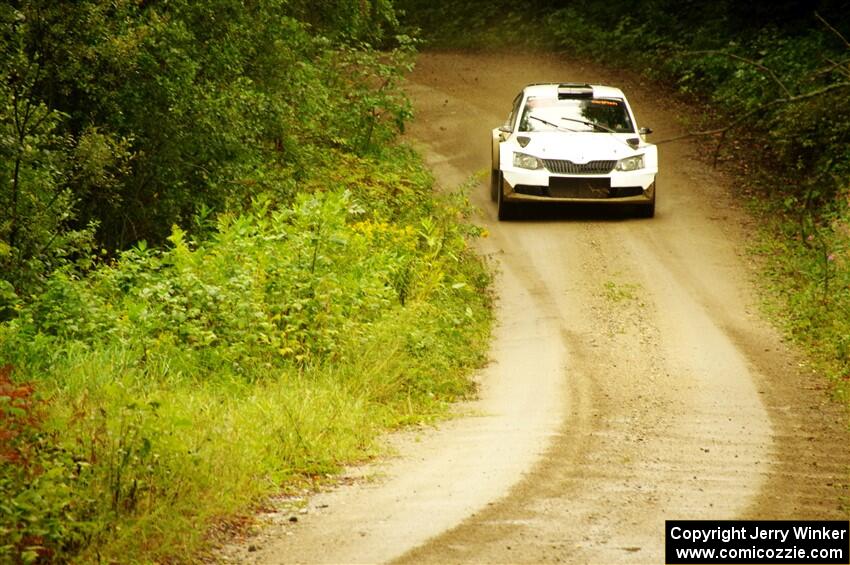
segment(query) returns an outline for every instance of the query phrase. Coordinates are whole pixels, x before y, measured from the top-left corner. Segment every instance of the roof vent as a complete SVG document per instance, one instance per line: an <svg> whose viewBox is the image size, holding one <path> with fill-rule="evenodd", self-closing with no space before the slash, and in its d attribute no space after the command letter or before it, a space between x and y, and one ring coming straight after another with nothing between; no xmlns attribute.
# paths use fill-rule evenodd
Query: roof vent
<svg viewBox="0 0 850 565"><path fill-rule="evenodd" d="M558 87L558 99L585 98L593 98L593 89L591 85L578 83L561 83Z"/></svg>

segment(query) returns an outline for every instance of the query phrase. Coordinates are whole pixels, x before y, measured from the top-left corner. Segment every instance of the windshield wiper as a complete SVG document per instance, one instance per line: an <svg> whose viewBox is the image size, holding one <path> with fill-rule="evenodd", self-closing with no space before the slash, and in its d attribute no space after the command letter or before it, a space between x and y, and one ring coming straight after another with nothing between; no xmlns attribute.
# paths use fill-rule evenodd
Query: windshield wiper
<svg viewBox="0 0 850 565"><path fill-rule="evenodd" d="M537 116L530 114L528 116L529 119L534 119L552 127L559 130L564 130L573 132L577 131L548 121Z"/></svg>
<svg viewBox="0 0 850 565"><path fill-rule="evenodd" d="M560 118L566 121L576 122L589 127L596 128L609 133L619 133L615 131L615 130L594 122L587 121L571 118L565 117Z"/></svg>

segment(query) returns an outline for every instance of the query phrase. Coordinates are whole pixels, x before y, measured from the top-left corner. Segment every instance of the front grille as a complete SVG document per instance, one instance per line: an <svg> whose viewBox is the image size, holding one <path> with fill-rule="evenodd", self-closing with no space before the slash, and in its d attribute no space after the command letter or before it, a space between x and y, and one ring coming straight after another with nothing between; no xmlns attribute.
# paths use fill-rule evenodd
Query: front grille
<svg viewBox="0 0 850 565"><path fill-rule="evenodd" d="M557 198L573 198L604 199L610 197L610 181L606 178L565 178L551 177L549 185L549 196Z"/></svg>
<svg viewBox="0 0 850 565"><path fill-rule="evenodd" d="M614 168L616 164L616 160L603 160L593 161L583 164L577 164L567 160L545 159L542 161L547 170L556 174L575 175L583 175L606 174L610 173Z"/></svg>
<svg viewBox="0 0 850 565"><path fill-rule="evenodd" d="M516 193L541 197L588 199L596 199L621 198L637 196L644 194L643 188L639 186L631 187L611 187L609 179L605 178L559 177L552 177L548 186L515 185L513 188Z"/></svg>

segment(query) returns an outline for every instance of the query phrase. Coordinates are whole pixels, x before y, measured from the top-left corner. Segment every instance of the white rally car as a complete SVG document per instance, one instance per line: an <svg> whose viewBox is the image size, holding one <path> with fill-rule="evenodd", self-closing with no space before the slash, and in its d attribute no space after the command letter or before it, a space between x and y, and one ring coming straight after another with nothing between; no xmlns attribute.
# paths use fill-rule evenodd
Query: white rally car
<svg viewBox="0 0 850 565"><path fill-rule="evenodd" d="M492 132L491 198L498 204L498 218L502 220L510 217L515 202L522 201L598 202L636 205L641 216L652 217L655 211L656 193L655 179L658 171L657 147L645 140L651 129L638 128L632 111L622 91L616 88L596 85L567 83L563 84L537 84L526 86L515 99L511 113L506 123Z"/></svg>

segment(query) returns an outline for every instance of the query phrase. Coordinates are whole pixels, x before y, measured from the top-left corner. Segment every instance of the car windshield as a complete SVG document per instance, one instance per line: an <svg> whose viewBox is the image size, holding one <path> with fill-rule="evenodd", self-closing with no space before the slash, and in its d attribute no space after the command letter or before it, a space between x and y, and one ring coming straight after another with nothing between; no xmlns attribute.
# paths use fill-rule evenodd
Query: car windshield
<svg viewBox="0 0 850 565"><path fill-rule="evenodd" d="M634 128L623 100L604 98L567 98L561 99L534 97L529 97L526 102L519 125L519 130L524 132L533 131L561 130L565 131L611 133L634 133Z"/></svg>

